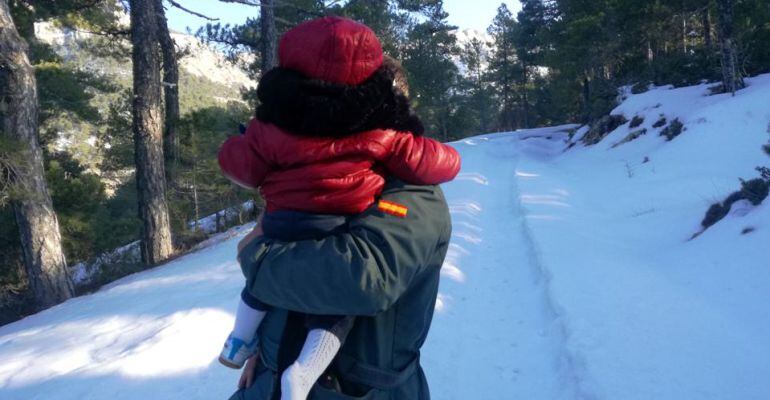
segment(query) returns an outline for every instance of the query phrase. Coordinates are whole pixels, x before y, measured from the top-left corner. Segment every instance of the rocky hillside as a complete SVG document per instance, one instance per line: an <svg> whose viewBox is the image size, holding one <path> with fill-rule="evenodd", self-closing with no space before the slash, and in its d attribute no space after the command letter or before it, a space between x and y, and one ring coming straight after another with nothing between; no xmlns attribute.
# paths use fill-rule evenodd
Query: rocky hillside
<svg viewBox="0 0 770 400"><path fill-rule="evenodd" d="M213 84L221 86L223 95L218 98L223 101L240 100L239 91L256 85L241 68L226 59L224 55L213 47L202 43L198 38L184 33L172 32L172 37L176 43L179 51L183 54L180 60L180 65L182 72ZM44 43L51 45L56 52L67 61L80 62L82 54L89 45L100 37L92 33L61 28L47 22L35 23L35 35L37 39ZM130 81L131 71L130 60L116 64L108 62L101 57L93 58L82 64L84 68L123 78L124 81ZM113 50L117 50L121 46L128 48L129 43L125 40L112 44Z"/></svg>
<svg viewBox="0 0 770 400"><path fill-rule="evenodd" d="M63 28L48 22L35 24L35 36L40 43L49 47L62 61L53 67L45 62L38 65L39 81L44 80L47 72L49 85L58 87L52 93L42 90L41 99L44 109L47 103L60 101L59 96L69 102L69 97L78 96L89 98L83 106L99 114L97 121L84 119L77 113L55 110L54 115L45 119L42 128L49 150L56 152L66 152L91 170L98 172L103 150L111 145L105 138L105 131L129 129L130 88L132 79L131 48L127 39L117 39L93 33ZM211 107L221 107L233 102L245 105L242 94L255 86L255 82L237 65L229 60L215 48L202 42L193 36L173 31L172 36L176 43L180 58L180 107L183 116L195 110ZM85 93L72 95L84 87ZM56 75L63 74L69 81ZM239 62L248 63L247 58ZM67 88L68 81L73 88Z"/></svg>

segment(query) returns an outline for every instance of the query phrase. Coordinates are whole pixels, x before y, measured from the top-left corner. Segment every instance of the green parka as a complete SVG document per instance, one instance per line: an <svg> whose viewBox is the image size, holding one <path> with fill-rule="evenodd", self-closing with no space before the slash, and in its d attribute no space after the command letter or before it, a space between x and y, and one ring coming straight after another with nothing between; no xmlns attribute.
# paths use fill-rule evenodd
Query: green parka
<svg viewBox="0 0 770 400"><path fill-rule="evenodd" d="M326 384L315 384L308 400L351 399L384 400L426 400L430 397L426 380L419 363L419 351L425 340L431 323L438 289L440 269L447 251L451 233L451 224L447 204L439 186L416 186L394 181L387 184L381 199L405 206L409 209L405 217L382 211L375 205L349 222L349 231L319 240L280 242L262 238L246 246L240 255L249 291L260 300L274 307L263 321L258 332L261 358L253 386L234 394L230 400L266 400L274 398L273 387L277 384L275 372L288 356L292 362L304 339L304 332L292 335L297 326L286 321L296 321L298 313L328 315L351 315L357 317L344 345L329 370L330 374L322 379ZM286 351L290 340L294 349Z"/></svg>

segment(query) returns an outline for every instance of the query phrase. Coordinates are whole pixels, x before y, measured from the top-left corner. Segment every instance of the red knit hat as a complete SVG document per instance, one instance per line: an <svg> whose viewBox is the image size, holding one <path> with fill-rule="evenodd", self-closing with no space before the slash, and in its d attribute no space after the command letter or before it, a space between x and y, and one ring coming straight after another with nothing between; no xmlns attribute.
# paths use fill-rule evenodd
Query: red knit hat
<svg viewBox="0 0 770 400"><path fill-rule="evenodd" d="M295 70L310 78L346 85L357 85L365 81L383 64L383 53L381 44L373 31L368 27L349 19L338 17L325 17L303 23L285 33L281 39L278 51L280 67Z"/></svg>

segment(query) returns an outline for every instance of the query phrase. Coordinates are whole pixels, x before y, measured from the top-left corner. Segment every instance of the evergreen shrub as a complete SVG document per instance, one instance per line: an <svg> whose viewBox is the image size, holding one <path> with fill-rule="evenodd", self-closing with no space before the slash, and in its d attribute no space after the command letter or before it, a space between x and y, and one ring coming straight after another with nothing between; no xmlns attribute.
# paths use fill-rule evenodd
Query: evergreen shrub
<svg viewBox="0 0 770 400"><path fill-rule="evenodd" d="M596 121L582 139L585 145L594 145L598 143L606 137L610 133L628 121L622 113L617 115L607 115Z"/></svg>
<svg viewBox="0 0 770 400"><path fill-rule="evenodd" d="M667 121L666 117L661 115L660 119L659 119L653 124L653 128L658 128L662 127L666 125Z"/></svg>
<svg viewBox="0 0 770 400"><path fill-rule="evenodd" d="M684 129L684 126L679 119L674 119L662 132L661 130L660 136L663 136L667 138L667 141L671 141L682 133Z"/></svg>
<svg viewBox="0 0 770 400"><path fill-rule="evenodd" d="M729 195L723 202L712 204L708 210L701 224L705 230L727 216L733 204L741 200L748 200L752 205L756 206L760 204L767 198L770 191L770 181L763 173L763 178L757 178L747 181L741 179L741 189Z"/></svg>

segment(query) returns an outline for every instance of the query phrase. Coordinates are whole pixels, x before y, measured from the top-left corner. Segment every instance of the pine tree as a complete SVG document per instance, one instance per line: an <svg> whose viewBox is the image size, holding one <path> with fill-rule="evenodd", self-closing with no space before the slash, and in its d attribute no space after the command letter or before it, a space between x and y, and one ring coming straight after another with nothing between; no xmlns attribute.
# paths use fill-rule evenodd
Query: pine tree
<svg viewBox="0 0 770 400"><path fill-rule="evenodd" d="M410 89L413 94L417 111L422 118L428 133L445 140L450 136L450 121L455 110L451 102L453 98L453 88L457 85L459 74L452 57L458 55L459 51L453 31L455 27L449 25L446 20L448 15L443 9L443 1L436 1L421 9L426 21L415 24L409 31L402 48L403 65L409 73Z"/></svg>
<svg viewBox="0 0 770 400"><path fill-rule="evenodd" d="M179 74L178 59L175 41L171 37L162 0L156 0L155 8L157 12L158 37L162 54L163 84L165 110L164 119L164 154L168 176L172 178L174 166L177 162L179 157L177 132L180 116L179 93Z"/></svg>
<svg viewBox="0 0 770 400"><path fill-rule="evenodd" d="M219 147L229 131L233 132L235 126L251 114L242 104L232 103L225 107L216 107L201 109L190 113L183 118L180 127L180 135L181 165L178 185L172 198L176 213L173 217L175 231L187 235L195 236L195 225L190 233L189 221L197 221L204 216L243 202L247 198L253 197L253 193L245 193L222 176L216 157Z"/></svg>
<svg viewBox="0 0 770 400"><path fill-rule="evenodd" d="M493 121L496 116L496 109L494 103L494 94L489 82L489 77L486 70L490 55L490 50L487 44L476 38L473 38L463 46L460 59L465 68L464 81L468 87L465 96L465 106L475 121L471 123L466 134L474 134L491 132L497 124Z"/></svg>
<svg viewBox="0 0 770 400"><path fill-rule="evenodd" d="M210 23L197 31L196 35L206 42L217 43L224 46L231 60L239 62L241 54L246 53L255 58L244 68L252 79L258 81L264 71L277 65L276 47L278 39L283 33L302 22L325 15L329 11L326 6L326 2L321 0L294 0L290 1L260 0L218 0L225 3L239 3L266 10L264 24L261 11L259 18L249 18L241 25L235 25L216 23ZM257 101L255 90L244 92L244 99L255 105Z"/></svg>
<svg viewBox="0 0 770 400"><path fill-rule="evenodd" d="M166 197L166 185L163 150L163 146L159 42L158 13L156 0L131 0L131 32L133 47L133 96L133 130L134 134L136 175L140 219L143 223L141 237L143 262L154 265L168 259L174 252L172 241Z"/></svg>
<svg viewBox="0 0 770 400"><path fill-rule="evenodd" d="M738 66L737 51L737 46L735 42L734 27L734 0L716 0L719 23L719 33L721 53L721 66L723 90L734 95L736 91L744 86L743 80Z"/></svg>
<svg viewBox="0 0 770 400"><path fill-rule="evenodd" d="M260 5L260 22L261 44L260 48L261 62L261 69L263 73L270 70L278 65L276 50L278 41L277 34L275 16L275 0L261 0Z"/></svg>
<svg viewBox="0 0 770 400"><path fill-rule="evenodd" d="M46 307L56 304L73 296L74 290L63 252L58 220L53 208L44 175L42 151L38 142L38 114L39 108L35 75L27 54L28 47L16 30L7 0L0 0L0 137L7 145L12 144L17 151L10 162L0 164L0 175L10 178L15 194L12 202L17 225L20 232L24 262L31 290L39 307ZM0 150L0 160L12 158Z"/></svg>
<svg viewBox="0 0 770 400"><path fill-rule="evenodd" d="M410 25L408 13L405 12L399 7L398 2L378 0L351 0L337 10L340 15L350 18L365 24L375 31L383 46L384 51L394 57L399 57L401 43Z"/></svg>
<svg viewBox="0 0 770 400"><path fill-rule="evenodd" d="M770 45L770 2L763 0L743 0L735 4L735 21L736 37L740 39L739 70L747 76L755 75L770 72L770 54L767 50Z"/></svg>
<svg viewBox="0 0 770 400"><path fill-rule="evenodd" d="M518 85L524 72L516 55L516 22L506 4L501 4L493 21L488 30L494 41L494 51L490 60L489 68L490 76L493 81L500 106L499 129L506 131L514 130L521 126L517 115L518 99Z"/></svg>
<svg viewBox="0 0 770 400"><path fill-rule="evenodd" d="M108 239L115 237L109 229L104 230L108 235L95 233L96 214L91 207L100 201L100 184L97 176L89 172L83 172L83 168L96 168L100 157L98 148L82 143L75 142L64 152L53 151L52 142L63 132L77 131L79 135L87 136L95 133L102 122L99 106L93 101L97 95L105 99L116 91L116 85L101 74L79 70L73 66L78 60L59 57L52 48L35 38L34 22L48 21L65 30L76 29L105 33L89 40L89 46L80 49L78 58L88 54L118 54L121 46L106 46L108 35L120 35L121 28L116 25L118 4L109 0L26 0L10 2L11 13L20 33L29 46L29 60L35 71L39 102L38 123L38 135L47 187L57 219L65 259L71 264L93 254L97 249L93 248L92 238ZM23 243L18 234L19 230L9 201L0 193L0 224L4 238L0 242L0 295L4 300L0 306L0 315L13 318L35 311L33 291L24 268ZM10 149L13 155L24 157L18 146L0 140L0 152ZM14 197L22 193L17 190L12 190ZM11 188L0 183L0 192L6 187ZM8 288L14 288L12 293L5 292Z"/></svg>
<svg viewBox="0 0 770 400"><path fill-rule="evenodd" d="M538 73L538 68L543 65L543 32L546 28L546 7L542 0L522 0L522 10L517 15L518 22L514 34L517 58L521 64L522 73L520 79L520 88L523 117L523 126L527 128L531 126L533 119L530 112L530 98L531 84Z"/></svg>

